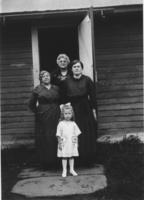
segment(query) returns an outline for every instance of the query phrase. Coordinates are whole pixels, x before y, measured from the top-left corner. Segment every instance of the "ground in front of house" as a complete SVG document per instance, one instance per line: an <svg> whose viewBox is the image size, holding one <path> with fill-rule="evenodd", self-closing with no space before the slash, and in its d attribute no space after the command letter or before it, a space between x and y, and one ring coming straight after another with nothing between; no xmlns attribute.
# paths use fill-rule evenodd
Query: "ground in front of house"
<svg viewBox="0 0 144 200"><path fill-rule="evenodd" d="M46 183L48 177L54 178L58 177L60 183L64 182L68 182L61 178L61 166L57 171L50 169L42 169L41 167L35 158L35 151L30 151L24 148L18 150L2 151L2 200L58 200L112 200L143 200L142 182L144 175L143 170L144 163L142 162L143 152L143 144L141 144L136 140L132 138L131 140L127 141L123 141L119 143L115 144L97 144L98 150L97 148L98 154L96 155L95 166L97 168L97 173L94 168L89 168L82 166L76 170L79 174L79 177L68 177L69 183L74 178L74 181L81 183L83 180L83 176L87 182L88 177L93 177L97 175L102 174L106 175L107 182L108 186L104 189L88 194L88 191L84 194L78 194L60 196L58 195L54 197L52 196L42 196L44 197L36 196L28 196L18 193L11 193L12 189L16 186L20 186L22 188L22 192L24 192L24 185L28 186L27 185L29 179L29 183L32 183L31 187L36 187L36 183ZM104 170L104 174L96 166L104 166L100 169ZM54 188L50 181L49 186ZM33 178L35 179L33 183ZM73 187L70 185L71 189Z"/></svg>

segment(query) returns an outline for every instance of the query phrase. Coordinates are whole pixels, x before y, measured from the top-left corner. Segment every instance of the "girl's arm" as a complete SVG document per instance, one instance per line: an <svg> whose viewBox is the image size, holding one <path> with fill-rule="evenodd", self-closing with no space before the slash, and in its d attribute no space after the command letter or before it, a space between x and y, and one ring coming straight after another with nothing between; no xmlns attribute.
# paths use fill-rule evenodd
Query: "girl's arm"
<svg viewBox="0 0 144 200"><path fill-rule="evenodd" d="M58 143L60 143L62 138L59 136L58 137L57 135Z"/></svg>
<svg viewBox="0 0 144 200"><path fill-rule="evenodd" d="M63 144L63 138L59 136L57 136L58 142L58 146L59 150L62 150Z"/></svg>

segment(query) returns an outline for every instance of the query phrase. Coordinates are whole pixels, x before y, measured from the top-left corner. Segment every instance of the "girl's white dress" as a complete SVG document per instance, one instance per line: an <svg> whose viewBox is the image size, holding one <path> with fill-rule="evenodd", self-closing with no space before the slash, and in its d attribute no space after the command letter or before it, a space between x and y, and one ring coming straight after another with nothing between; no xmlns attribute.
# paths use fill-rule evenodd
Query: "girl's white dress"
<svg viewBox="0 0 144 200"><path fill-rule="evenodd" d="M78 135L82 134L81 133L81 132L77 125L74 121L68 121L64 120L64 121L59 122L57 129L56 137L57 136L59 136L58 146L57 155L59 157L68 157L79 156L78 149Z"/></svg>

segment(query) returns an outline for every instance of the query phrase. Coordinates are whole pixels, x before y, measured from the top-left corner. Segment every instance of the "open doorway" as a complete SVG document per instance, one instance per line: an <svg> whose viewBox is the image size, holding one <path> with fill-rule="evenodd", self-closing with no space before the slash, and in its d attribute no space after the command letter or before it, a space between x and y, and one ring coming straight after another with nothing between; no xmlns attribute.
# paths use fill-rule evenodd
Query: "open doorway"
<svg viewBox="0 0 144 200"><path fill-rule="evenodd" d="M57 66L56 63L56 59L59 53L66 53L70 58L70 60L77 59L79 58L78 41L78 34L77 27L69 27L65 26L67 27L61 27L43 28L38 30L39 44L40 65L40 70L46 70L50 72L51 72L55 71Z"/></svg>
<svg viewBox="0 0 144 200"><path fill-rule="evenodd" d="M56 61L57 56L61 53L65 53L69 56L71 61L75 59L79 59L83 62L84 66L84 71L82 72L86 75L87 75L93 79L94 74L93 73L93 61L92 44L91 21L91 20L88 15L84 16L83 16L78 20L77 16L75 20L72 17L72 21L68 21L70 20L66 18L63 19L67 19L66 23L61 24L61 22L59 26L56 21L52 21L52 24L47 27L33 27L32 30L32 42L33 64L34 86L38 85L39 83L39 71L42 70L46 70L50 72L50 73L56 70L57 66Z"/></svg>

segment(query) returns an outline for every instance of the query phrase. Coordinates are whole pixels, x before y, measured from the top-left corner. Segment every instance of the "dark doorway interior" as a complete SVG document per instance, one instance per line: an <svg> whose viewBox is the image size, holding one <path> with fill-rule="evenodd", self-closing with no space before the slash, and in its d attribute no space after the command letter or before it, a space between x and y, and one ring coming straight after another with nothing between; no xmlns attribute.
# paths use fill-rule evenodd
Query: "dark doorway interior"
<svg viewBox="0 0 144 200"><path fill-rule="evenodd" d="M56 59L59 53L66 53L70 58L70 60L76 59L79 57L78 48L78 36L77 27L59 27L57 28L47 28L39 29L39 43L40 63L40 70L46 70L50 72L51 72L55 70L57 66L56 63Z"/></svg>

